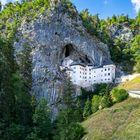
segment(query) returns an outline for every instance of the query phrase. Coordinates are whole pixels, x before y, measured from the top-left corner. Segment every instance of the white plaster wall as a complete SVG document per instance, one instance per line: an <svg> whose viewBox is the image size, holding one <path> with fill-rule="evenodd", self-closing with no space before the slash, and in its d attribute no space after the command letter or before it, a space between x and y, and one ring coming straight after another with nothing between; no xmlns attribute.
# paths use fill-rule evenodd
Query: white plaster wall
<svg viewBox="0 0 140 140"><path fill-rule="evenodd" d="M73 83L80 86L85 87L91 86L92 84L101 83L112 83L115 78L115 66L113 65L107 65L101 68L93 68L93 66L87 66L85 67L81 65L74 65L70 67L71 69L72 70L68 72L69 76L70 76Z"/></svg>
<svg viewBox="0 0 140 140"><path fill-rule="evenodd" d="M67 58L64 59L62 63L62 66L69 68L70 68L70 64L74 61L72 60L71 59L67 57Z"/></svg>

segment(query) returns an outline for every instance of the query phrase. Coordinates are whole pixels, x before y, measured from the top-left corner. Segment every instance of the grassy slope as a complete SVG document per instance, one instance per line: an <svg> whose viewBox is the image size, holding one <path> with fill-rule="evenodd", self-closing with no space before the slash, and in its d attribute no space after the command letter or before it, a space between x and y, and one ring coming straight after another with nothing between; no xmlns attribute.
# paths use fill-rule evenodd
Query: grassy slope
<svg viewBox="0 0 140 140"><path fill-rule="evenodd" d="M120 85L119 87L123 88L127 90L140 90L140 76L137 77L132 80L127 82Z"/></svg>
<svg viewBox="0 0 140 140"><path fill-rule="evenodd" d="M140 140L140 100L138 99L130 98L121 103L115 104L113 107L102 110L92 115L85 121L82 124L85 128L87 132L87 133L83 139L84 140Z"/></svg>

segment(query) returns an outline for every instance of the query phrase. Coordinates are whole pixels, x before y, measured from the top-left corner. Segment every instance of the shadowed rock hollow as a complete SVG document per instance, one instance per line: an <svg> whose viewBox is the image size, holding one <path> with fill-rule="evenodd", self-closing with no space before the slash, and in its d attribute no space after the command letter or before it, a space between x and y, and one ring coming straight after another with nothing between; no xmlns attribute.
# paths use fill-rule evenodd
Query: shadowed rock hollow
<svg viewBox="0 0 140 140"><path fill-rule="evenodd" d="M100 66L110 61L110 56L109 51L107 46L88 34L82 24L82 22L75 7L69 8L64 3L60 3L54 6L51 10L47 10L40 14L37 19L29 22L25 21L22 22L21 26L18 30L17 34L18 42L14 42L15 53L16 59L19 65L21 60L18 56L20 54L24 54L24 47L26 42L31 48L32 72L32 92L37 96L45 96L48 100L50 105L52 105L52 111L57 113L57 107L56 103L58 102L63 86L63 72L61 72L59 67L62 63L65 57L70 57L74 61L80 61L86 64L92 64L96 66Z"/></svg>

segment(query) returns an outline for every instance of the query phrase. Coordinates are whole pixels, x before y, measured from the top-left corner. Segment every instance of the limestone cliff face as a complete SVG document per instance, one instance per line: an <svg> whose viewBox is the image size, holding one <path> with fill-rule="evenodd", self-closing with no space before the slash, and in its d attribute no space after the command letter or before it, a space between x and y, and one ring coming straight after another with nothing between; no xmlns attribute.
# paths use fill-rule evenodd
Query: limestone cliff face
<svg viewBox="0 0 140 140"><path fill-rule="evenodd" d="M83 27L82 22L75 8L68 10L64 4L60 3L56 7L49 10L44 11L41 15L38 15L38 19L29 22L23 21L21 26L18 30L17 35L18 41L14 43L15 52L16 60L20 66L20 60L19 54L24 54L24 47L27 43L31 48L32 70L32 89L33 93L37 96L45 96L48 100L51 105L55 106L56 101L57 102L63 86L63 72L61 72L59 67L62 63L64 58L69 56L74 61L81 61L87 64L92 64L96 66L99 66L110 61L110 56L109 51L107 45L100 42L95 38L94 38L87 33L85 28ZM56 112L55 107L53 107L54 111Z"/></svg>
<svg viewBox="0 0 140 140"><path fill-rule="evenodd" d="M124 41L128 42L128 41L132 40L134 36L133 32L132 32L130 27L125 23L120 23L122 24L114 24L108 27L108 32L111 38L114 39L120 38L121 39Z"/></svg>

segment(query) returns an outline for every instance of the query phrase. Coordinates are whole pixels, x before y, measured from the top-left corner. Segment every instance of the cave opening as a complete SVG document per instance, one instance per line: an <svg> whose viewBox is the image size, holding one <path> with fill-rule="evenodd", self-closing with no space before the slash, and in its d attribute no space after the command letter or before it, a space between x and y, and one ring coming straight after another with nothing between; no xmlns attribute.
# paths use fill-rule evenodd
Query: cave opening
<svg viewBox="0 0 140 140"><path fill-rule="evenodd" d="M74 48L73 44L66 44L63 49L62 54L62 59L61 63L65 65L67 65L73 61L73 62L78 63L82 63L86 65L90 65L92 63L89 57L88 56L88 55L82 53L77 51L75 47Z"/></svg>
<svg viewBox="0 0 140 140"><path fill-rule="evenodd" d="M69 44L65 46L65 57L71 56L70 55L73 49L73 46L70 44Z"/></svg>

